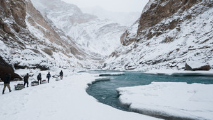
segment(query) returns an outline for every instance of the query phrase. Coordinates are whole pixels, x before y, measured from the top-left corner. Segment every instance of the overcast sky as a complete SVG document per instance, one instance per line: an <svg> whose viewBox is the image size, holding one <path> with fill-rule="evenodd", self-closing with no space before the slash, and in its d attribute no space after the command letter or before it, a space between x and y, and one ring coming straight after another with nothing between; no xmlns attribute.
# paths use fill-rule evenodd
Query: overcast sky
<svg viewBox="0 0 213 120"><path fill-rule="evenodd" d="M74 4L81 8L86 8L99 6L109 11L118 12L140 12L142 11L144 6L146 5L149 0L61 0L63 1Z"/></svg>

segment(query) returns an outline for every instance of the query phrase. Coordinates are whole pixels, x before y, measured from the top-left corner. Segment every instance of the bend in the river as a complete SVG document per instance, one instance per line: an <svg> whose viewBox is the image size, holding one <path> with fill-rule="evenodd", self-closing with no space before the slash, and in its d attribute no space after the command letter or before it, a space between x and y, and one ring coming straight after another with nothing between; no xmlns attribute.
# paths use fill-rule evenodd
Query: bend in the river
<svg viewBox="0 0 213 120"><path fill-rule="evenodd" d="M113 76L111 76L107 73L118 72L116 71L89 71L89 73L94 74L102 74L104 73L108 79L106 81L96 82L95 82L88 87L87 92L90 95L94 97L100 102L111 106L118 109L126 111L131 111L128 106L125 106L121 105L119 100L118 99L119 95L116 90L118 88L123 87L127 87L143 85L148 85L152 83L153 82L185 82L189 84L195 83L208 84L213 84L213 80L212 77L198 76L176 76L162 75L158 75L148 74L140 72L124 72L124 74ZM165 116L151 115L147 113L143 113L141 114L145 114L156 117L171 120L192 120L189 118L184 118L173 116ZM137 112L139 111L135 111L133 112Z"/></svg>

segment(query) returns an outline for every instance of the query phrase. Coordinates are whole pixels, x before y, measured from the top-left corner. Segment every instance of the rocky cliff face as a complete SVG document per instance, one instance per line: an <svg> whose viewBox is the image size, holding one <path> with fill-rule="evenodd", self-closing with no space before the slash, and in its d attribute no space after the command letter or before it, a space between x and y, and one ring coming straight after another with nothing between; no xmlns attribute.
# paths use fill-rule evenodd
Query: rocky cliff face
<svg viewBox="0 0 213 120"><path fill-rule="evenodd" d="M142 15L141 16L139 23L138 33L136 34L140 34L141 32L141 31L156 25L157 24L162 21L162 20L172 16L175 14L182 14L183 12L188 10L193 6L199 3L201 1L197 0L178 0L172 1L165 0L161 1L152 1L151 0L152 4L146 6L145 10L144 10ZM163 30L170 29L174 29L181 21L180 19L176 19L176 21L171 21L168 25L164 27L165 29ZM186 19L190 19L190 16L183 16L186 17L182 20L184 21Z"/></svg>
<svg viewBox="0 0 213 120"><path fill-rule="evenodd" d="M163 67L166 68L184 69L185 63L194 61L195 62L203 64L204 63L213 67L212 65L213 43L213 20L212 16L213 12L213 2L204 0L177 0L173 1L169 0L150 0L144 9L142 14L138 22L128 29L121 37L121 42L124 46L120 47L119 49L112 53L108 62L113 64L108 66L109 69L140 69L144 70L153 68L158 69Z"/></svg>
<svg viewBox="0 0 213 120"><path fill-rule="evenodd" d="M19 44L20 40L19 38L27 39L26 38L30 36L25 34L29 33L26 29L25 17L26 17L26 6L24 1L22 0L12 1L6 0L2 0L0 3L0 29L0 40L4 42L8 45L12 47L12 46L16 44L8 44L12 42ZM21 43L19 47L25 47ZM15 34L17 33L24 33L22 34Z"/></svg>
<svg viewBox="0 0 213 120"><path fill-rule="evenodd" d="M2 74L7 71L13 75L12 78L17 74L14 74L14 69L35 68L39 68L42 70L46 70L52 67L58 66L59 67L71 67L75 69L86 67L89 67L86 65L91 65L94 60L99 58L92 56L90 56L84 51L75 44L72 38L68 37L63 31L55 27L55 25L49 20L41 15L41 13L35 9L30 0L18 0L14 1L8 0L1 0L0 3L0 54L1 58L0 65L1 69L0 73ZM85 62L85 59L90 60Z"/></svg>
<svg viewBox="0 0 213 120"><path fill-rule="evenodd" d="M65 34L62 30L58 28L53 24L51 20L44 16L35 8L31 2L32 1L28 1L26 4L27 10L27 15L26 19L27 25L31 33L35 35L42 42L48 41L51 44L55 44L52 46L50 45L46 45L52 47L51 50L62 50L62 49L58 49L58 47L62 47L63 48L63 54L67 54L68 57L73 57L73 56L79 59L83 60L83 58L91 59L90 58L90 56L89 56L75 44L73 39L65 35ZM40 36L37 36L38 32L40 32ZM46 42L46 43L47 44L49 43ZM44 41L42 40L46 40Z"/></svg>
<svg viewBox="0 0 213 120"><path fill-rule="evenodd" d="M26 30L26 25L25 21L26 13L26 5L24 1L22 0L13 1L7 0L1 0L0 3L0 42L1 46L0 51L1 58L0 62L1 62L0 66L1 70L0 68L1 77L5 75L3 74L6 72L11 74L13 79L15 77L20 77L15 74L13 69L11 65L7 64L10 63L12 59L12 55L9 55L11 51L6 48L10 48L11 50L15 48L22 50L26 47L25 46L22 41L23 40L33 40L31 35L30 35L29 31Z"/></svg>
<svg viewBox="0 0 213 120"><path fill-rule="evenodd" d="M120 39L123 41L128 41L126 42L132 41L131 43L134 41L139 41L142 39L147 38L145 39L150 39L154 37L158 37L159 35L163 34L163 31L172 30L176 27L178 30L180 24L187 20L190 20L197 15L202 14L202 12L206 11L206 9L212 6L211 3L213 2L208 2L201 0L183 0L169 1L165 0L161 1L157 0L150 0L150 2L146 5L140 18L138 24L138 28L136 33L136 37L133 38L136 40L128 39L129 35L127 33L125 36L126 39ZM169 19L176 16L178 18L173 19ZM168 20L173 20L168 22L165 19ZM202 9L198 7L203 7ZM167 22L166 24L162 23ZM198 10L201 9L201 11ZM141 36L142 38L139 37Z"/></svg>

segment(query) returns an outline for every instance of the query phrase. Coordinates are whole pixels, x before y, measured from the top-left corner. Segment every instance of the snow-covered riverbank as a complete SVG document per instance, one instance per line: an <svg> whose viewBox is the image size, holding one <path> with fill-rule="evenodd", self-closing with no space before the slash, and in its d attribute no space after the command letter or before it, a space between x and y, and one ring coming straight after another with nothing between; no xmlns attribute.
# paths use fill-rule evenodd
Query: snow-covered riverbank
<svg viewBox="0 0 213 120"><path fill-rule="evenodd" d="M20 91L14 91L14 85L19 82L12 82L11 85L13 91L9 94L7 89L4 95L0 95L0 116L1 120L15 120L13 119L20 120L143 120L154 120L158 118L155 118L135 113L118 110L110 106L105 105L99 102L91 96L86 93L87 84L95 80L95 78L93 75L85 73L76 74L72 73L67 70L63 73L65 73L64 79L61 81L56 81L52 78L49 83L40 85L39 86L31 87L31 86ZM48 72L46 71L41 72L43 77ZM0 83L0 91L3 87L3 83ZM17 71L21 73L28 71ZM33 77L36 78L36 71ZM53 71L50 72L54 75Z"/></svg>
<svg viewBox="0 0 213 120"><path fill-rule="evenodd" d="M153 69L155 70L151 70L144 72L150 74L166 75L181 76L213 76L213 70L207 71L191 71L179 70L165 69L157 69L159 70Z"/></svg>
<svg viewBox="0 0 213 120"><path fill-rule="evenodd" d="M207 85L201 84L196 84L178 83L172 82L174 83L166 82L153 82L152 84L144 86L131 87L121 88L117 89L120 95L119 99L123 105L129 105L130 109L139 112L151 115L158 116L167 117L165 116L178 117L182 117L185 119L190 118L188 119L199 120L212 120L213 118L213 95L212 97L213 89L213 85L211 84Z"/></svg>

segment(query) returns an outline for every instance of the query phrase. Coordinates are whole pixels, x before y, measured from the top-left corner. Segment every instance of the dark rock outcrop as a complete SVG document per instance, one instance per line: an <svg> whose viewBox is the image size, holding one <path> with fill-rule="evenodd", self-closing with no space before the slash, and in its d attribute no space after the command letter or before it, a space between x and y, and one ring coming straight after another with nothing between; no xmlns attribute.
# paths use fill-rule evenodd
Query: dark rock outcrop
<svg viewBox="0 0 213 120"><path fill-rule="evenodd" d="M0 76L1 80L3 80L6 74L11 74L11 80L17 79L21 79L21 78L18 74L14 73L14 71L12 67L12 66L5 62L1 56L0 57Z"/></svg>
<svg viewBox="0 0 213 120"><path fill-rule="evenodd" d="M13 1L9 1L12 2L8 5L11 5L8 7L12 8L11 11L15 21L16 21L17 24L24 28L26 28L25 18L26 16L26 6L25 1L21 0L16 0L15 2Z"/></svg>
<svg viewBox="0 0 213 120"><path fill-rule="evenodd" d="M1 15L5 17L10 18L12 17L14 20L14 24L15 24L19 25L15 27L16 30L18 26L25 28L26 28L25 18L26 16L26 8L25 1L21 0L12 1L10 0L2 0L0 3L0 12L1 10L0 15ZM6 23L5 25L5 29L7 29L6 27Z"/></svg>
<svg viewBox="0 0 213 120"><path fill-rule="evenodd" d="M203 66L202 66L198 68L194 68L193 70L195 71L199 70L204 71L209 71L211 69L210 65L205 65Z"/></svg>
<svg viewBox="0 0 213 120"><path fill-rule="evenodd" d="M125 41L130 33L128 32L130 31L124 31L126 32L122 34L120 38L121 44L125 46L127 46L133 42L136 41L136 38L128 38L128 41Z"/></svg>
<svg viewBox="0 0 213 120"><path fill-rule="evenodd" d="M30 33L26 27L26 21L25 23L26 13L26 7L25 0L14 0L16 1L10 0L1 0L0 5L0 40L4 42L8 47L16 47L14 46L15 44L17 48L24 49L25 47L25 45L19 40L29 41L33 41L35 40ZM11 44L12 43L14 44Z"/></svg>
<svg viewBox="0 0 213 120"><path fill-rule="evenodd" d="M185 66L185 70L193 71L192 70L192 69L186 62Z"/></svg>
<svg viewBox="0 0 213 120"><path fill-rule="evenodd" d="M140 19L139 24L138 34L143 30L147 28L151 27L155 25L164 19L169 17L178 12L180 12L180 13L190 8L195 4L198 2L200 2L200 0L166 0L161 1L157 0L152 4L151 4L149 9L142 14ZM176 27L180 21L172 21L168 27L168 29L172 29ZM159 5L165 2L168 2L164 5Z"/></svg>

